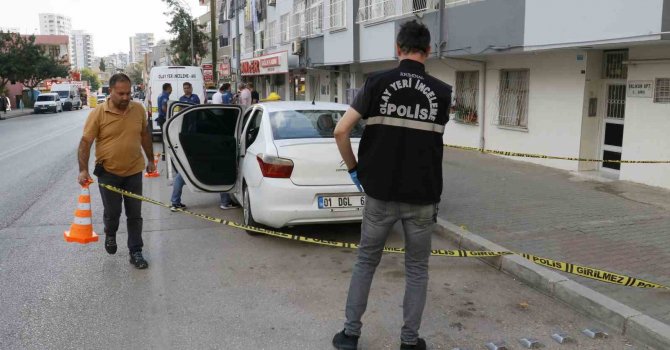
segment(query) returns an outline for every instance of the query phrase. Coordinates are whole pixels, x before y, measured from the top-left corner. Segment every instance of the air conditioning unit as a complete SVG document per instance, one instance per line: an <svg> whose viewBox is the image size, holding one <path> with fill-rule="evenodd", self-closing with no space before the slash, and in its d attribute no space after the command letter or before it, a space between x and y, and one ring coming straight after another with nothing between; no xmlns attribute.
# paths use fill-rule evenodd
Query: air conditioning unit
<svg viewBox="0 0 670 350"><path fill-rule="evenodd" d="M268 6L276 6L276 0L268 0L267 2Z"/></svg>
<svg viewBox="0 0 670 350"><path fill-rule="evenodd" d="M291 43L291 48L292 54L297 55L301 55L302 53L302 44L301 40L296 40Z"/></svg>

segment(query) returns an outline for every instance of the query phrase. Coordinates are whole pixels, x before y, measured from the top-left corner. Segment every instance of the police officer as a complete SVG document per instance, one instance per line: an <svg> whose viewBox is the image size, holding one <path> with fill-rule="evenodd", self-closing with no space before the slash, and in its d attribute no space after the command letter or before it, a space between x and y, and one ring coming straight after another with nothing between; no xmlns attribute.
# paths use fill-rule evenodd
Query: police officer
<svg viewBox="0 0 670 350"><path fill-rule="evenodd" d="M185 102L195 104L200 104L200 100L198 95L194 94L193 93L193 88L191 83L189 82L185 82L184 81L183 86L184 95L179 98L180 103L181 102Z"/></svg>
<svg viewBox="0 0 670 350"><path fill-rule="evenodd" d="M447 123L452 87L426 73L424 64L430 53L430 33L426 26L413 20L402 25L396 39L396 50L400 62L397 68L370 75L336 128L335 136L340 153L348 168L353 182L359 190L365 190L366 200L358 256L353 271L346 304L346 320L344 330L334 335L333 344L337 349L356 349L362 326L361 319L366 309L371 284L390 230L399 219L404 227L406 282L403 310L404 322L401 332L401 349L426 349L426 343L418 334L427 293L428 263L431 250L431 237L435 223L442 189L442 167L443 147L442 136ZM361 119L368 121L359 146L357 161L352 149L349 134Z"/></svg>
<svg viewBox="0 0 670 350"><path fill-rule="evenodd" d="M158 125L161 130L163 129L163 125L166 121L167 109L168 102L172 91L172 87L170 83L164 83L162 87L162 92L159 96L157 100L158 108L158 113L159 115L156 121Z"/></svg>

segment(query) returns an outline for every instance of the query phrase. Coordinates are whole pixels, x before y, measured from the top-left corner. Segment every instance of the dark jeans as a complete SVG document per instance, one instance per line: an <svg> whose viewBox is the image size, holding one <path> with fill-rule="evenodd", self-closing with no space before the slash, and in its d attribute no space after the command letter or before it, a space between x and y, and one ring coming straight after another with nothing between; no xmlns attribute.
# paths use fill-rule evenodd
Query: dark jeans
<svg viewBox="0 0 670 350"><path fill-rule="evenodd" d="M127 221L128 240L127 244L130 252L135 252L142 251L143 243L141 232L142 234L143 220L141 214L141 201L127 197L100 187L100 192L104 208L104 231L107 236L115 237L119 226L119 222L122 209L122 203L124 204ZM126 177L120 177L102 170L98 176L98 182L119 188L140 195L142 194L142 172Z"/></svg>
<svg viewBox="0 0 670 350"><path fill-rule="evenodd" d="M405 247L405 291L403 305L404 324L401 330L401 339L403 343L416 344L418 339L423 310L426 302L428 277L428 264L431 251L431 237L436 220L437 210L437 204L421 205L383 201L367 196L364 211L358 257L353 270L345 311L346 317L345 329L347 335L360 335L362 324L361 319L367 307L368 297L372 281L377 267L380 262L384 245L392 227L399 220L402 224L404 229Z"/></svg>

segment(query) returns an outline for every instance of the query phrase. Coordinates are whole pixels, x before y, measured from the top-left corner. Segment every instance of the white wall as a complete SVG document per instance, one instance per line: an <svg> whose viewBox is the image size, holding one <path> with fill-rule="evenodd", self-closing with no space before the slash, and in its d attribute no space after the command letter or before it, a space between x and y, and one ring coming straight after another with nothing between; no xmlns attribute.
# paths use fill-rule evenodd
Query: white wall
<svg viewBox="0 0 670 350"><path fill-rule="evenodd" d="M346 29L334 31L331 34L330 30L324 30L324 64L329 65L344 64L354 62L354 30L356 14L357 9L354 9L353 5L353 1L347 1L346 16ZM329 21L327 15L324 21Z"/></svg>
<svg viewBox="0 0 670 350"><path fill-rule="evenodd" d="M579 45L560 45L564 43L603 41L610 39L661 32L663 0L563 0L559 1L551 0L526 0L526 6L524 46L541 45L574 46ZM630 41L641 40L645 38L637 38Z"/></svg>
<svg viewBox="0 0 670 350"><path fill-rule="evenodd" d="M581 72L586 69L585 61L577 61L576 55L581 52L574 50L567 50L548 53L498 56L491 56L487 68L486 107L486 148L509 151L575 157L579 155L581 132L585 79ZM528 117L528 127L526 131L510 130L493 124L497 119L499 97L500 69L530 69ZM577 170L578 163L570 161L524 158L515 159L568 170Z"/></svg>
<svg viewBox="0 0 670 350"><path fill-rule="evenodd" d="M361 24L360 27L360 62L391 60L395 59L395 21L390 21L384 23L369 25L368 26Z"/></svg>
<svg viewBox="0 0 670 350"><path fill-rule="evenodd" d="M602 64L603 54L599 51L591 51L583 55L587 65L586 74L586 84L584 92L584 97L582 115L582 126L580 148L580 158L600 159L602 157L599 151L602 144L602 139L601 130L603 123L603 118L606 107L606 102L603 94L602 69ZM588 171L599 169L599 164L592 162L581 162L579 165L579 171ZM598 98L597 112L595 117L589 117L589 98Z"/></svg>
<svg viewBox="0 0 670 350"><path fill-rule="evenodd" d="M634 98L628 97L626 104L624 135L622 158L636 160L670 160L670 140L668 136L670 128L670 104L654 103L652 98ZM670 188L670 165L666 164L638 164L622 164L620 179L633 181L655 186ZM629 65L628 72L628 80L654 80L658 78L670 78L670 62L651 64L637 64ZM636 48L631 48L629 54L630 60L670 57L670 48L660 47Z"/></svg>

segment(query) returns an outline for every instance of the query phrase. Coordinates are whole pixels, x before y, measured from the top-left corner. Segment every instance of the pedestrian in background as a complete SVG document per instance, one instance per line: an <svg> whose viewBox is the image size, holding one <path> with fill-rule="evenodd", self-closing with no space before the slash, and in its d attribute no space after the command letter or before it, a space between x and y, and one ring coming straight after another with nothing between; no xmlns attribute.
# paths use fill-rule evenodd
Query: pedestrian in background
<svg viewBox="0 0 670 350"><path fill-rule="evenodd" d="M346 305L344 330L336 334L332 343L338 349L356 350L362 326L361 318L366 310L369 293L375 271L380 261L386 240L391 229L397 221L401 221L404 229L406 282L403 309L404 324L401 331L401 349L426 349L426 343L418 333L426 300L428 277L428 264L431 251L431 239L442 189L442 160L443 152L442 137L447 120L451 98L451 87L426 73L424 63L430 53L430 33L426 26L413 20L402 25L396 39L396 51L400 62L397 68L370 76L336 127L335 136L339 151L348 168L353 182L360 190L364 189L366 197L358 256L352 274ZM350 133L362 118L368 122L360 142L357 161L351 146Z"/></svg>
<svg viewBox="0 0 670 350"><path fill-rule="evenodd" d="M217 91L213 94L212 99L212 104L222 104L223 102L223 95L225 91L224 88L226 84L222 84Z"/></svg>
<svg viewBox="0 0 670 350"><path fill-rule="evenodd" d="M234 97L231 91L231 85L230 83L226 83L221 87L223 88L222 103L225 104L231 104L233 103L233 99Z"/></svg>
<svg viewBox="0 0 670 350"><path fill-rule="evenodd" d="M193 88L191 83L189 82L185 82L184 81L183 86L184 95L179 98L179 102L183 102L195 104L199 104L201 103L198 95L194 94L193 93Z"/></svg>
<svg viewBox="0 0 670 350"><path fill-rule="evenodd" d="M250 106L252 102L251 97L251 92L245 83L241 86L241 90L239 94L239 104L243 106L248 107Z"/></svg>
<svg viewBox="0 0 670 350"><path fill-rule="evenodd" d="M259 94L255 89L253 83L248 83L247 86L251 93L251 103L254 104L258 103L260 99L260 95Z"/></svg>
<svg viewBox="0 0 670 350"><path fill-rule="evenodd" d="M172 92L172 87L170 83L164 83L162 87L162 92L159 96L157 100L158 107L158 111L159 115L156 121L159 127L162 131L164 123L166 122L167 108L168 103L170 96Z"/></svg>
<svg viewBox="0 0 670 350"><path fill-rule="evenodd" d="M0 96L0 111L2 111L5 115L7 114L8 102L7 98L6 98L4 93L1 93Z"/></svg>
<svg viewBox="0 0 670 350"><path fill-rule="evenodd" d="M145 118L145 111L142 105L131 101L131 81L128 76L122 73L117 73L112 76L109 82L110 93L108 101L97 106L88 116L78 150L79 173L78 178L79 184L86 185L92 181L88 169L91 145L96 144L95 174L100 182L140 195L142 194L142 172L145 167L145 161L142 151L149 161L145 168L148 173L156 170L152 159L153 148L150 129ZM117 250L116 236L123 204L125 208L128 236L127 242L130 254L130 263L140 270L149 267L142 254L143 243L142 232L143 220L141 214L141 201L110 191L100 186L100 191L104 209L105 250L110 254L115 254Z"/></svg>

